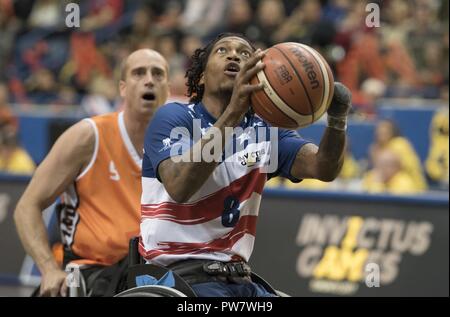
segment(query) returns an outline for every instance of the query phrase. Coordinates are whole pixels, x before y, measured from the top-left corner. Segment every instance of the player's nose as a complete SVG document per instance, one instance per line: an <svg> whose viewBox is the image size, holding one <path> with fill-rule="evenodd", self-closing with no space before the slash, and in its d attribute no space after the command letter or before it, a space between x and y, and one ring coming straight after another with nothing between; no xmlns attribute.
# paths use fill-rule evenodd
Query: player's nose
<svg viewBox="0 0 450 317"><path fill-rule="evenodd" d="M227 55L227 60L236 62L240 62L241 61L241 57L240 59L239 55L236 50L231 50L228 56Z"/></svg>

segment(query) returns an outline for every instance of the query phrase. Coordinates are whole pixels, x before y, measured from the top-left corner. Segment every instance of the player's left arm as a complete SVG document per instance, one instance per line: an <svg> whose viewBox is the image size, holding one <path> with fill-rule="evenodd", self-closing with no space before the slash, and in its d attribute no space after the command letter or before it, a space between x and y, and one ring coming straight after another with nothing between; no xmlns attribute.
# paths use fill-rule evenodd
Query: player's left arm
<svg viewBox="0 0 450 317"><path fill-rule="evenodd" d="M319 146L309 143L301 147L297 154L291 169L291 175L298 179L313 178L328 182L333 181L338 175L342 167L344 160L344 154L346 139L347 116L351 108L351 94L347 87L336 81L334 89L334 95L330 106L327 112L328 116L328 124Z"/></svg>

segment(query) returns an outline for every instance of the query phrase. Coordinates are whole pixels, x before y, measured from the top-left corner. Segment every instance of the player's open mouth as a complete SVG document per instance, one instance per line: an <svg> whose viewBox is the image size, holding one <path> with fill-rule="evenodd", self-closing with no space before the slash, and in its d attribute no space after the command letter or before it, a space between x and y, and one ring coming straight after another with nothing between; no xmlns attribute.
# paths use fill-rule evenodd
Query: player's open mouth
<svg viewBox="0 0 450 317"><path fill-rule="evenodd" d="M224 70L224 73L229 76L235 77L239 72L240 70L240 65L234 62L231 62L227 64Z"/></svg>
<svg viewBox="0 0 450 317"><path fill-rule="evenodd" d="M151 92L147 92L148 93L144 93L142 96L143 99L147 101L154 101L156 98L155 94Z"/></svg>

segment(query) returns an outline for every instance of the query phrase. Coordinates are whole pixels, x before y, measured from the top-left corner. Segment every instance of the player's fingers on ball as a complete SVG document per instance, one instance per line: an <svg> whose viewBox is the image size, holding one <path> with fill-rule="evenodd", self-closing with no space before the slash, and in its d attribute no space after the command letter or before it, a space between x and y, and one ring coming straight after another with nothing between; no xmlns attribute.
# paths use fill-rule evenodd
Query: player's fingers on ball
<svg viewBox="0 0 450 317"><path fill-rule="evenodd" d="M264 55L260 49L258 49L255 53L247 62L242 69L244 72L244 73L253 67L262 59Z"/></svg>
<svg viewBox="0 0 450 317"><path fill-rule="evenodd" d="M250 94L254 92L259 91L264 89L264 84L262 83L258 83L260 84L250 85L246 85L244 88L245 95L246 94Z"/></svg>
<svg viewBox="0 0 450 317"><path fill-rule="evenodd" d="M250 81L257 73L265 68L265 64L262 62L260 62L246 72L243 77L243 81L246 82Z"/></svg>

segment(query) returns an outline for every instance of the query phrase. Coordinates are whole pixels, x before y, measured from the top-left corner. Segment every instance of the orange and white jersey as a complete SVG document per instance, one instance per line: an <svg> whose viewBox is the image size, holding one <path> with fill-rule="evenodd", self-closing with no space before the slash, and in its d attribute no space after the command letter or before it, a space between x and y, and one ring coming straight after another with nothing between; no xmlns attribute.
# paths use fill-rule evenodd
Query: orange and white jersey
<svg viewBox="0 0 450 317"><path fill-rule="evenodd" d="M141 183L141 159L134 147L129 137L124 124L123 112L118 112L86 119L95 131L95 147L91 160L87 166L79 175L74 182L63 194L61 198L63 207L58 215L59 219L61 234L66 253L79 264L93 264L110 265L115 263L127 255L129 239L139 234Z"/></svg>

